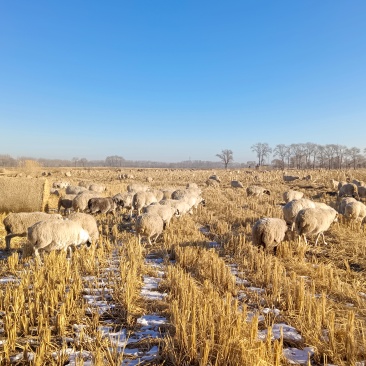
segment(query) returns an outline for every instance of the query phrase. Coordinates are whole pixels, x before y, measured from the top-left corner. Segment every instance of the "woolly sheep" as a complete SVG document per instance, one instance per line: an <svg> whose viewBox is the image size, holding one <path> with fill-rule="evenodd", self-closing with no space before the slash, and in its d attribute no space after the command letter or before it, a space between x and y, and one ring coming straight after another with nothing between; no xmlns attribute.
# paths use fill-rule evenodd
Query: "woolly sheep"
<svg viewBox="0 0 366 366"><path fill-rule="evenodd" d="M91 214L99 212L103 214L111 213L114 215L117 208L117 207L121 207L123 204L122 196L121 198L118 194L112 197L98 197L89 199L88 204L88 208Z"/></svg>
<svg viewBox="0 0 366 366"><path fill-rule="evenodd" d="M158 189L150 189L150 193L151 192L153 193L157 200L158 201L162 200L164 196L164 194L162 190Z"/></svg>
<svg viewBox="0 0 366 366"><path fill-rule="evenodd" d="M22 212L18 213L11 213L4 218L3 222L7 235L5 236L6 246L6 250L10 250L10 242L13 237L23 237L27 235L27 228L40 221L43 221L51 219L62 219L62 216L58 214L49 214L42 212Z"/></svg>
<svg viewBox="0 0 366 366"><path fill-rule="evenodd" d="M264 194L270 195L270 191L266 189L265 188L260 186L253 185L246 188L246 190L247 196L249 197L253 196L254 197L258 197Z"/></svg>
<svg viewBox="0 0 366 366"><path fill-rule="evenodd" d="M338 184L338 192L340 190L342 186L348 184L348 181L340 181Z"/></svg>
<svg viewBox="0 0 366 366"><path fill-rule="evenodd" d="M196 189L198 190L199 188L197 184L195 183L188 183L186 186L187 189L194 188L192 189Z"/></svg>
<svg viewBox="0 0 366 366"><path fill-rule="evenodd" d="M242 182L236 180L232 180L231 183L231 187L234 188L244 188L244 186Z"/></svg>
<svg viewBox="0 0 366 366"><path fill-rule="evenodd" d="M181 216L187 214L187 213L191 214L192 212L192 207L187 203L185 199L180 200L168 199L167 200L163 200L159 202L162 205L168 205L175 208L177 211L177 215Z"/></svg>
<svg viewBox="0 0 366 366"><path fill-rule="evenodd" d="M88 232L77 222L70 220L59 220L51 220L41 221L29 227L27 233L28 242L32 245L34 256L39 258L39 250L43 250L49 252L55 250L60 250L69 251L71 246L78 246L85 243L90 244L90 237Z"/></svg>
<svg viewBox="0 0 366 366"><path fill-rule="evenodd" d="M60 214L61 207L64 208L64 212L65 214L70 213L71 207L72 209L72 205L73 199L77 196L72 194L67 194L65 195L60 197L58 201L58 211Z"/></svg>
<svg viewBox="0 0 366 366"><path fill-rule="evenodd" d="M169 226L172 217L179 214L178 210L176 208L169 205L153 204L148 206L144 207L143 212L145 213L158 214L162 219L164 223L164 229Z"/></svg>
<svg viewBox="0 0 366 366"><path fill-rule="evenodd" d="M355 179L351 181L353 182L352 183L358 186L358 187L363 186L366 184L362 181L360 181Z"/></svg>
<svg viewBox="0 0 366 366"><path fill-rule="evenodd" d="M339 190L338 196L341 197L349 196L350 197L359 198L358 193L358 186L353 183L349 183L342 185L342 186Z"/></svg>
<svg viewBox="0 0 366 366"><path fill-rule="evenodd" d="M141 191L136 193L135 192L132 203L133 208L137 210L137 215L140 215L141 211L142 208L151 204L152 203L157 202L157 200L155 196L152 192L147 191L145 192Z"/></svg>
<svg viewBox="0 0 366 366"><path fill-rule="evenodd" d="M76 195L83 192L88 191L85 187L79 186L71 186L71 185L66 188L66 194L74 194Z"/></svg>
<svg viewBox="0 0 366 366"><path fill-rule="evenodd" d="M89 185L89 190L94 192L101 193L105 191L106 191L106 187L105 186L100 184L94 184L96 183Z"/></svg>
<svg viewBox="0 0 366 366"><path fill-rule="evenodd" d="M304 193L299 191L291 190L290 190L283 193L283 198L286 203L287 203L293 200L298 200L302 198L303 198Z"/></svg>
<svg viewBox="0 0 366 366"><path fill-rule="evenodd" d="M355 202L350 202L346 204L344 211L344 215L347 219L354 220L359 220L362 222L363 220L366 216L366 205L361 202L357 201L353 201Z"/></svg>
<svg viewBox="0 0 366 366"><path fill-rule="evenodd" d="M324 235L324 231L327 231L332 223L337 220L337 211L330 207L328 208L323 208L317 207L315 208L307 208L300 210L296 217L295 222L295 226L298 234L304 238L306 245L307 243L306 235L317 235L315 245L317 245L320 234L323 238L323 242L326 246Z"/></svg>
<svg viewBox="0 0 366 366"><path fill-rule="evenodd" d="M90 239L94 242L98 241L99 237L99 232L97 222L94 216L90 215L91 214L76 212L72 212L68 217L69 220L75 221L79 223L82 227L85 230L89 233Z"/></svg>
<svg viewBox="0 0 366 366"><path fill-rule="evenodd" d="M88 205L89 199L99 197L101 196L98 193L90 191L86 191L79 194L73 199L72 206L74 210L74 211L78 212L79 211L83 211L87 209L88 207Z"/></svg>
<svg viewBox="0 0 366 366"><path fill-rule="evenodd" d="M144 191L144 192L148 190L150 188L147 186L142 184L136 183L132 184L129 184L127 187L127 191L130 192L135 192L135 193L140 191Z"/></svg>
<svg viewBox="0 0 366 366"><path fill-rule="evenodd" d="M208 179L211 179L217 181L219 183L221 183L221 179L215 174L211 175Z"/></svg>
<svg viewBox="0 0 366 366"><path fill-rule="evenodd" d="M340 214L344 215L345 211L345 208L348 203L353 202L357 202L357 200L355 198L351 197L343 197L339 202L338 207L338 211Z"/></svg>
<svg viewBox="0 0 366 366"><path fill-rule="evenodd" d="M366 186L359 186L358 189L358 193L360 200L361 198L364 199L366 198Z"/></svg>
<svg viewBox="0 0 366 366"><path fill-rule="evenodd" d="M64 189L64 188L66 189L69 185L70 187L70 183L66 181L56 181L58 182L54 182L52 186L54 188Z"/></svg>
<svg viewBox="0 0 366 366"><path fill-rule="evenodd" d="M285 220L278 218L262 218L255 222L254 226L252 228L252 240L253 244L257 246L262 246L266 250L273 250L276 255L277 245L283 241L285 237L286 232L288 228Z"/></svg>
<svg viewBox="0 0 366 366"><path fill-rule="evenodd" d="M147 238L149 245L152 245L151 239L154 237L153 241L156 241L158 236L163 232L164 223L162 218L157 214L148 213L144 213L136 218L135 227L136 232L138 237L139 244L141 244L141 237L143 236Z"/></svg>
<svg viewBox="0 0 366 366"><path fill-rule="evenodd" d="M298 213L301 209L308 208L315 208L315 203L308 199L302 198L298 200L293 200L285 204L282 209L284 215L284 219L288 225L291 225L291 230L293 230L294 226L295 219Z"/></svg>

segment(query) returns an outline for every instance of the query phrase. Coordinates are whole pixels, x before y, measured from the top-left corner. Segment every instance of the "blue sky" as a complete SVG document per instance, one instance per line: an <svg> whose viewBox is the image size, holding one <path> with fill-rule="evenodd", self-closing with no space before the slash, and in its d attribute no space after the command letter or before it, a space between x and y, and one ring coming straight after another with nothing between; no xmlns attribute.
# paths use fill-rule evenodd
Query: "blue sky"
<svg viewBox="0 0 366 366"><path fill-rule="evenodd" d="M321 144L333 143L366 148L366 2L337 0L229 1L170 1L166 0L102 1L5 1L0 2L0 154L49 158L73 158L102 159L110 155L119 155L129 160L148 160L172 162L186 160L218 160L215 155L223 149L232 149L236 163L256 159L249 147L258 142L266 142L270 145L310 142Z"/></svg>

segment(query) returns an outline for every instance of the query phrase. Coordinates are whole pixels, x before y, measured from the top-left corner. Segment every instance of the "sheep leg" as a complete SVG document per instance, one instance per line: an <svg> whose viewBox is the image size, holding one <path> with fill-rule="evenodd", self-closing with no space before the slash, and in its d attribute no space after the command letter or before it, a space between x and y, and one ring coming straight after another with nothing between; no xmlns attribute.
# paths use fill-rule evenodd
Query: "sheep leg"
<svg viewBox="0 0 366 366"><path fill-rule="evenodd" d="M326 243L325 239L323 231L321 234L322 234L323 241L324 245L327 245L327 241Z"/></svg>
<svg viewBox="0 0 366 366"><path fill-rule="evenodd" d="M6 244L6 250L9 251L10 249L10 242L13 237L18 236L14 234L8 234L8 236L7 234L5 238Z"/></svg>
<svg viewBox="0 0 366 366"><path fill-rule="evenodd" d="M138 244L141 245L141 236L142 235L138 234Z"/></svg>

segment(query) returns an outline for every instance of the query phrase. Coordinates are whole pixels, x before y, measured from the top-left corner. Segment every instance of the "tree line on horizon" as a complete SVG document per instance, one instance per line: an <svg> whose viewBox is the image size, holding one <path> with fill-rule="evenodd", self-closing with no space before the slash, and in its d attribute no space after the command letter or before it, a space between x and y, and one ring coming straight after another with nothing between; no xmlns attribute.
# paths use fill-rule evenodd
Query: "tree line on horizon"
<svg viewBox="0 0 366 366"><path fill-rule="evenodd" d="M141 161L127 160L118 155L108 156L103 160L91 160L75 157L70 160L64 159L55 159L24 157L14 158L7 154L0 154L0 167L15 167L19 166L26 160L32 160L38 162L40 166L47 167L104 167L127 168L137 167L152 168L167 168L216 169L221 167L228 168L251 168L265 166L269 168L282 169L335 169L366 168L366 147L361 154L361 149L357 147L348 148L347 146L338 144L330 144L322 145L309 142L305 143L296 143L288 145L283 144L279 144L272 148L266 143L259 142L251 146L251 151L255 153L257 160L252 160L245 163L238 163L234 161L234 154L232 150L228 149L224 149L214 156L219 157L219 161L189 160L169 163L152 161ZM269 160L272 155L273 159Z"/></svg>

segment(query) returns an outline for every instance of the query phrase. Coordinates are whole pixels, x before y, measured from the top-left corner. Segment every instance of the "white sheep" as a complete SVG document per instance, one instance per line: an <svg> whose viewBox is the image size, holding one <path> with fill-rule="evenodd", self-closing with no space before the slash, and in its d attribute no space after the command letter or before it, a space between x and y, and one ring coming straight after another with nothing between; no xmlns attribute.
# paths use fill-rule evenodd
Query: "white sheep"
<svg viewBox="0 0 366 366"><path fill-rule="evenodd" d="M164 224L163 219L157 214L147 213L143 213L136 218L135 227L136 232L138 237L139 244L141 244L141 237L143 236L147 238L149 245L152 245L151 239L154 237L153 241L156 241L159 235L163 232Z"/></svg>
<svg viewBox="0 0 366 366"><path fill-rule="evenodd" d="M221 183L221 179L215 174L211 175L208 179L211 179L217 181L219 183Z"/></svg>
<svg viewBox="0 0 366 366"><path fill-rule="evenodd" d="M70 183L66 181L57 181L53 183L52 187L54 188L65 189L69 186L70 186Z"/></svg>
<svg viewBox="0 0 366 366"><path fill-rule="evenodd" d="M147 186L139 183L135 183L133 184L129 184L127 187L127 191L130 192L136 192L134 193L141 191L146 191L150 188Z"/></svg>
<svg viewBox="0 0 366 366"><path fill-rule="evenodd" d="M159 202L162 205L169 205L177 210L177 216L182 216L188 213L191 214L192 214L192 206L184 199L178 200L170 199L166 199L168 200L163 200Z"/></svg>
<svg viewBox="0 0 366 366"><path fill-rule="evenodd" d="M273 250L276 255L277 245L281 243L284 239L288 228L285 220L278 218L263 218L256 221L252 228L252 241L254 245L261 246L268 251Z"/></svg>
<svg viewBox="0 0 366 366"><path fill-rule="evenodd" d="M75 186L69 185L71 186L66 187L66 194L74 194L76 195L86 191L88 191L85 187L79 186Z"/></svg>
<svg viewBox="0 0 366 366"><path fill-rule="evenodd" d="M164 223L164 229L169 226L171 220L173 216L178 216L179 214L178 209L169 205L153 204L148 206L144 207L143 212L145 213L158 214L162 219Z"/></svg>
<svg viewBox="0 0 366 366"><path fill-rule="evenodd" d="M287 203L293 200L298 200L302 198L303 198L304 193L299 191L291 190L290 190L283 193L283 198L286 203Z"/></svg>
<svg viewBox="0 0 366 366"><path fill-rule="evenodd" d="M90 215L91 214L76 212L72 212L68 217L69 220L75 221L79 223L85 231L86 230L89 234L90 238L93 242L97 242L99 238L99 232L97 222L94 216Z"/></svg>
<svg viewBox="0 0 366 366"><path fill-rule="evenodd" d="M285 204L282 209L283 211L284 219L288 225L291 225L291 230L293 230L294 226L295 219L299 211L305 208L315 208L315 204L314 202L310 200L305 198L302 198L298 200L293 200Z"/></svg>
<svg viewBox="0 0 366 366"><path fill-rule="evenodd" d="M94 192L101 193L106 191L106 187L103 185L94 183L89 186L89 190Z"/></svg>
<svg viewBox="0 0 366 366"><path fill-rule="evenodd" d="M69 251L71 255L70 246L78 246L85 243L90 243L90 238L89 234L78 222L70 220L59 220L47 220L38 222L28 228L27 235L28 242L32 245L34 256L39 258L39 249L48 252L55 250L60 250Z"/></svg>
<svg viewBox="0 0 366 366"><path fill-rule="evenodd" d="M231 183L231 187L234 188L244 188L244 187L243 183L237 180L232 180Z"/></svg>
<svg viewBox="0 0 366 366"><path fill-rule="evenodd" d="M210 178L206 180L206 183L207 187L218 188L220 185L218 181L213 179L210 179Z"/></svg>
<svg viewBox="0 0 366 366"><path fill-rule="evenodd" d="M330 179L330 187L334 190L338 190L339 181L332 179Z"/></svg>
<svg viewBox="0 0 366 366"><path fill-rule="evenodd" d="M27 228L40 221L43 221L51 219L62 219L62 216L58 214L49 214L42 212L22 212L18 213L11 213L4 218L3 222L7 235L5 236L6 246L6 250L10 250L10 242L13 237L25 237L27 234Z"/></svg>
<svg viewBox="0 0 366 366"><path fill-rule="evenodd" d="M344 211L344 215L347 219L354 220L359 220L362 222L363 220L366 216L366 205L359 201L353 201L355 202L350 202L346 204Z"/></svg>
<svg viewBox="0 0 366 366"><path fill-rule="evenodd" d="M132 203L133 208L137 210L137 215L140 215L142 208L151 204L152 203L157 202L157 200L155 196L152 192L146 191L147 192L141 191L136 193L135 192Z"/></svg>
<svg viewBox="0 0 366 366"><path fill-rule="evenodd" d="M246 188L246 192L248 197L258 197L264 194L270 195L270 191L262 186L253 185Z"/></svg>
<svg viewBox="0 0 366 366"><path fill-rule="evenodd" d="M343 215L344 215L345 211L345 208L348 203L353 202L357 202L357 200L355 198L351 197L343 197L339 202L338 208L338 212Z"/></svg>
<svg viewBox="0 0 366 366"><path fill-rule="evenodd" d="M296 217L295 222L295 226L298 234L304 238L306 245L307 243L306 235L317 235L315 243L316 246L320 235L322 235L323 239L323 242L326 246L324 235L324 231L327 231L333 222L337 221L338 212L329 206L329 208L322 208L318 207L314 208L307 208L300 210Z"/></svg>
<svg viewBox="0 0 366 366"><path fill-rule="evenodd" d="M90 191L87 191L80 193L73 199L72 206L75 212L81 211L81 212L87 209L89 200L92 198L100 197L100 195L98 193Z"/></svg>

